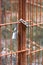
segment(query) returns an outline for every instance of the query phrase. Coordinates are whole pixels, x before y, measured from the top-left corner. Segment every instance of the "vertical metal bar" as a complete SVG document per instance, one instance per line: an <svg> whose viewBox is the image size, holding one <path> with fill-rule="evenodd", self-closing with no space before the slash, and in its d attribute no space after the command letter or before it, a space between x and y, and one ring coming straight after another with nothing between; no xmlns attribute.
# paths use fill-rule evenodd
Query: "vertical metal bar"
<svg viewBox="0 0 43 65"><path fill-rule="evenodd" d="M32 53L32 48L33 38L33 27L30 27L30 39L32 42L30 42L30 65L32 65L32 54L31 51ZM33 4L31 7L31 2L32 2L34 1L30 0L30 21L32 18L32 22L30 22L30 25L34 24L33 23L33 8L32 10Z"/></svg>
<svg viewBox="0 0 43 65"><path fill-rule="evenodd" d="M18 36L18 51L26 49L26 28L22 23L20 25L19 23L18 31L19 29ZM25 20L26 15L25 14L25 6L26 0L19 0L19 19L22 18ZM19 53L18 56L18 65L26 65L26 52L22 52L24 53Z"/></svg>
<svg viewBox="0 0 43 65"><path fill-rule="evenodd" d="M34 0L31 2L33 3L32 6L32 26L34 23L34 17L33 19L34 15ZM32 43L33 45L33 33L34 35L33 30L33 26L31 31L32 33L31 37L32 35ZM34 59L33 55L32 54L32 59ZM34 46L32 45L32 49Z"/></svg>
<svg viewBox="0 0 43 65"><path fill-rule="evenodd" d="M31 17L31 6L28 2L28 19L29 21ZM28 34L30 35L30 31L29 33L30 30L30 27L28 27ZM29 61L29 65L30 63L31 54L28 59ZM30 1L31 3L31 0L27 0ZM30 20L29 22L30 25ZM30 41L29 44L30 46ZM30 36L28 37L30 38ZM29 39L28 40L29 42ZM29 48L30 50L30 47ZM30 53L30 52L29 51L29 53Z"/></svg>
<svg viewBox="0 0 43 65"><path fill-rule="evenodd" d="M42 23L42 8L40 7L40 23ZM42 63L41 64L43 65L43 55L42 53L41 60L42 58ZM41 2L42 4L42 0L40 0L40 6L42 5ZM43 53L43 51L40 52ZM40 26L41 26L41 25L40 24ZM41 33L40 32L40 34L41 34ZM41 43L40 44L41 46Z"/></svg>
<svg viewBox="0 0 43 65"><path fill-rule="evenodd" d="M36 23L37 25L37 20L38 12L38 6L36 6ZM35 54L35 65L36 65L37 61L36 63L37 58L36 57L36 53ZM37 26L36 27L36 38L37 38ZM38 2L38 0L36 0L36 5ZM35 46L35 50L36 52L36 47ZM36 39L36 43L37 43L37 39Z"/></svg>
<svg viewBox="0 0 43 65"><path fill-rule="evenodd" d="M6 3L4 3L4 8L5 8L4 12L4 16L5 18L4 23L6 23ZM5 34L5 42L6 54L7 54L7 34ZM7 60L8 62L7 57L7 55L5 57L5 61L6 65L7 65ZM6 27L5 25L5 29L6 31Z"/></svg>
<svg viewBox="0 0 43 65"><path fill-rule="evenodd" d="M0 25L2 21L2 0L0 0Z"/></svg>
<svg viewBox="0 0 43 65"><path fill-rule="evenodd" d="M1 4L2 6L2 1L0 0L0 25L2 21L2 11ZM2 50L1 38L1 26L0 28L0 55ZM0 56L0 65L2 65L2 60Z"/></svg>
<svg viewBox="0 0 43 65"><path fill-rule="evenodd" d="M1 55L2 48L1 39L1 26L0 28L0 55ZM1 65L2 65L2 60L0 56L0 64Z"/></svg>
<svg viewBox="0 0 43 65"><path fill-rule="evenodd" d="M28 20L30 20L30 4L28 3ZM27 65L30 63L29 61L31 60L29 58L30 58L30 56L27 56ZM29 41L29 30L30 30L30 27L28 27L28 41ZM28 42L29 45L31 44ZM29 21L29 24L30 24L30 21ZM28 0L29 2L30 0ZM29 48L30 49L30 47ZM27 3L26 4L27 4ZM27 52L28 53L28 52ZM29 61L28 61L29 60Z"/></svg>
<svg viewBox="0 0 43 65"><path fill-rule="evenodd" d="M30 65L32 65L32 61L31 56L32 58L31 49L31 41L30 43ZM30 1L30 21L31 19L31 0ZM30 34L30 41L31 39L31 32ZM30 28L30 33L31 31L31 27ZM30 24L31 25L31 21Z"/></svg>
<svg viewBox="0 0 43 65"><path fill-rule="evenodd" d="M42 0L40 0L40 24L42 21L41 19L42 19L42 8L41 7L42 4L41 3L42 3ZM42 54L41 59L42 59L42 61L39 61L43 65L43 54ZM40 53L43 53L43 51L41 51ZM40 46L41 46L41 42L40 42ZM41 25L40 26L41 27ZM41 35L41 33L40 34ZM41 30L41 29L40 29ZM40 32L41 32L41 31Z"/></svg>
<svg viewBox="0 0 43 65"><path fill-rule="evenodd" d="M10 60L10 64L12 65L12 25L10 25L10 32L11 30L10 35L10 49L11 53ZM10 15L11 13L10 24L12 21L12 0L10 0L10 13L11 11Z"/></svg>
<svg viewBox="0 0 43 65"><path fill-rule="evenodd" d="M38 22L38 18L39 18L38 14L39 14L38 11L38 5L36 8L36 25ZM37 25L36 30L36 35L38 38L38 33L37 35L38 32L38 28L37 30L38 26ZM38 52L38 65L39 65L39 60L40 52ZM38 0L36 2L36 4L38 4ZM38 40L39 44L41 43L39 42ZM39 2L40 2L40 1L39 0ZM37 59L36 58L36 60L37 60ZM38 16L38 17L37 17L37 16Z"/></svg>
<svg viewBox="0 0 43 65"><path fill-rule="evenodd" d="M40 51L38 53L39 56L38 56L38 65L40 64ZM39 17L38 15L37 20L38 20L38 17L40 19L41 16ZM39 40L39 46L40 46L40 40ZM39 0L40 4L41 4L40 0ZM38 21L37 21L38 24ZM40 21L41 22L41 20ZM40 48L39 49L40 50ZM37 2L38 3L38 2ZM38 12L39 12L39 11ZM38 13L39 14L39 13ZM38 36L38 35L37 35Z"/></svg>
<svg viewBox="0 0 43 65"><path fill-rule="evenodd" d="M42 10L41 10L42 8L41 7L42 0L40 0L40 23L41 23L41 17L42 17L42 13L41 12ZM39 64L42 62L40 61L40 55L39 55ZM40 32L41 32L41 28L40 28ZM41 42L40 42L40 46L41 46ZM42 51L39 52L40 54ZM40 26L41 27L41 25ZM41 35L41 33L40 34ZM40 41L40 40L39 40ZM39 49L40 50L40 49Z"/></svg>
<svg viewBox="0 0 43 65"><path fill-rule="evenodd" d="M30 19L30 9L29 11L30 7L30 4L28 2L28 20L31 20ZM29 1L30 0L28 0L28 1ZM29 22L30 22L31 21L29 21Z"/></svg>

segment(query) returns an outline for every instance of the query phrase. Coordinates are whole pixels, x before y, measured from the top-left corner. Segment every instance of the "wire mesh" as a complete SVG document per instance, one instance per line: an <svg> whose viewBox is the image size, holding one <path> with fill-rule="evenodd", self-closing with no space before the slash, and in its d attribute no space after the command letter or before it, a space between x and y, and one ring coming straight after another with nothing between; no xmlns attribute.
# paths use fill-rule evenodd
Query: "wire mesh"
<svg viewBox="0 0 43 65"><path fill-rule="evenodd" d="M9 1L5 0L7 1L3 0L0 0L0 65L43 65L43 0L7 0ZM20 22L19 19L21 19L21 18L27 21L29 26L28 28L24 27L26 26Z"/></svg>

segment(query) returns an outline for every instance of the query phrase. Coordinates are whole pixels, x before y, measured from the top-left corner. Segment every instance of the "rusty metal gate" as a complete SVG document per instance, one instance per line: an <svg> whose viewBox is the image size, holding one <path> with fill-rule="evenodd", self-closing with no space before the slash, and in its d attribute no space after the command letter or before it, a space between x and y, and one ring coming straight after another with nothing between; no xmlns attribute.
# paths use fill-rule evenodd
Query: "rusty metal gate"
<svg viewBox="0 0 43 65"><path fill-rule="evenodd" d="M0 0L0 65L43 65L43 0Z"/></svg>

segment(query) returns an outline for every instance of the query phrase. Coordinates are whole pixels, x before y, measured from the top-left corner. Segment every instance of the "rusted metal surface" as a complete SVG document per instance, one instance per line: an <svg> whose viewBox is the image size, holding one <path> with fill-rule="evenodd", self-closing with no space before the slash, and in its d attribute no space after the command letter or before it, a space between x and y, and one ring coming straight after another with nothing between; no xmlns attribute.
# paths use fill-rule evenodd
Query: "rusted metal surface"
<svg viewBox="0 0 43 65"><path fill-rule="evenodd" d="M43 4L42 6L41 2L42 4L42 0L40 0L40 4L39 5L39 0L17 0L17 3L15 2L16 0L15 1L11 0L10 1L10 20L8 23L6 20L6 16L7 16L6 12L7 12L5 8L4 14L2 14L3 10L2 12L2 4L1 0L0 1L0 65L2 65L2 57L4 57L5 55L6 63L5 61L6 65L8 64L8 57L10 54L10 65L13 65L12 60L14 59L11 57L14 57L12 56L16 54L17 55L16 64L17 65L27 65L27 57L28 55L30 59L29 58L29 63L28 64L32 65L37 65L38 62L38 65L40 65L41 62L41 65L43 65L43 53L43 48L41 44L40 39L36 40L36 39L38 36L38 28L40 28L40 32L42 28L43 30L43 25L42 27L43 23L43 20L41 20L42 18L43 13L42 15ZM10 33L10 44L9 42L10 48L10 53L9 51L8 53L6 49L6 52L5 54L1 54L2 50L2 31L3 29L1 28L5 28L6 31L8 25L9 26L11 27L8 29ZM16 25L17 23L18 27L17 29L18 31L18 36L17 40L18 44L17 42L18 48L18 49L19 50L15 51L12 50L13 46L13 44L12 40L13 42L12 37L13 30L12 29L12 25ZM19 19L21 19L21 18L26 21L27 18L29 20L27 22L29 23L28 30L29 35L28 36L28 40L27 41L30 43L27 43L31 46L28 48L26 48L26 44L27 44L26 39L27 39L26 36L26 30L27 32L26 27L21 21L20 23ZM14 3L17 10L17 8L16 3L18 6L18 11L14 13L13 11L13 13L17 18L18 21L16 22L17 21L13 22L12 19L12 5ZM7 34L4 35L6 35L5 42L5 48L7 49L8 45L7 40ZM35 38L36 37L34 41L34 27L36 27L35 31L36 29L36 31L35 34L36 34ZM4 22L2 25L2 15L4 15ZM26 7L28 8L27 9L29 11L26 11ZM38 7L40 11L39 12L38 14ZM34 7L36 9L34 13ZM42 53L41 57L40 56L41 52ZM40 58L42 59L42 61L40 61ZM6 9L6 4L4 4L5 6ZM38 19L39 17L39 21L38 23ZM40 35L41 35L41 34L39 31ZM35 47L35 49L32 48ZM26 6L27 5L28 5L28 7ZM26 15L27 12L27 17ZM36 55L39 54L38 56ZM36 18L36 20L34 19ZM35 23L34 21L35 20ZM3 43L4 45L4 42ZM33 63L34 61L34 64Z"/></svg>
<svg viewBox="0 0 43 65"><path fill-rule="evenodd" d="M1 25L2 17L1 19L2 15L2 13L1 2L2 4L1 0L0 1L0 23ZM1 39L1 26L0 28L0 55L2 50ZM0 65L2 65L2 61L0 56Z"/></svg>
<svg viewBox="0 0 43 65"><path fill-rule="evenodd" d="M22 50L26 49L26 34L25 36L26 32L26 28L22 23L20 24L19 25L18 30L19 28L18 37L18 50ZM25 20L25 6L26 0L20 0L22 1L19 0L19 20L21 18ZM18 65L27 65L26 62L26 52L18 54ZM21 29L21 30L20 31L20 29Z"/></svg>
<svg viewBox="0 0 43 65"><path fill-rule="evenodd" d="M1 38L1 34L0 36L0 55L1 53L2 49ZM0 65L2 65L2 61L0 56ZM0 28L0 35L1 33L1 26Z"/></svg>
<svg viewBox="0 0 43 65"><path fill-rule="evenodd" d="M1 16L2 18L2 13L1 2L2 4L1 0L0 1L0 24L2 19Z"/></svg>
<svg viewBox="0 0 43 65"><path fill-rule="evenodd" d="M40 4L38 4L38 2L33 4L33 1L32 4L29 0L28 3L35 6L41 8L39 7L43 8L42 4L41 7Z"/></svg>

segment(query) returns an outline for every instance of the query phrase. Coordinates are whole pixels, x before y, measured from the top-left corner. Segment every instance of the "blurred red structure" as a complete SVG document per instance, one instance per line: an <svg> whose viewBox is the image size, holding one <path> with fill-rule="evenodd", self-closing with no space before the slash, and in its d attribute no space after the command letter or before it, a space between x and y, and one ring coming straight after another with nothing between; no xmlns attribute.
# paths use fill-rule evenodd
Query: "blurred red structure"
<svg viewBox="0 0 43 65"><path fill-rule="evenodd" d="M39 2L38 0L15 0L15 1L14 0L10 0L10 4L11 4L11 6L10 6L10 12L6 13L7 12L5 8L5 11L4 12L5 14L4 14L4 22L2 23L2 16L3 16L3 14L2 14L3 12L2 12L2 0L0 0L0 65L2 65L2 58L4 55L6 58L6 60L8 55L11 55L11 60L10 60L10 63L12 65L12 55L15 54L17 55L17 62L16 63L17 65L27 65L27 62L28 60L27 60L27 56L29 56L30 59L29 59L30 60L29 63L30 65L32 65L33 62L33 59L35 64L34 65L36 65L36 56L37 54L35 54L39 52L39 55L40 55L40 52L42 51L42 53L43 53L43 48L42 47L40 47L41 44L38 44L38 42L37 43L33 43L33 28L34 28L34 26L36 26L36 37L37 37L37 27L40 27L41 28L41 25L43 25L43 22L41 21L41 17L42 17L42 9L43 9L43 5L41 4L42 3L42 0L40 0L40 4L38 4ZM8 25L10 26L10 52L8 54L6 50L6 54L3 55L1 53L2 52L2 43L1 43L1 40L2 40L2 27L5 26L6 29ZM18 41L18 50L15 52L14 51L12 52L12 25L14 25L14 24L18 24L18 28L17 29L18 29L18 39L17 40ZM28 48L26 48L26 44L28 43L26 41L27 38L26 38L26 26L23 25L22 23L19 22L19 19L21 19L21 18L25 20L28 21L29 24L28 33L30 34L30 36L29 35L28 41L30 45L30 48L29 49ZM12 21L12 3L16 4L14 5L16 8L15 9L17 11L13 12L14 13L16 14L16 17L17 17L17 22L16 21L14 22ZM10 14L10 21L9 22L6 22L6 17L8 15L8 13ZM7 40L7 35L6 35L6 39L5 39L5 47L7 48L7 41L6 41ZM40 56L39 56L39 58L38 58L38 65L40 65ZM41 62L41 65L43 65L43 57L42 57L42 62ZM40 18L38 23L38 18L37 18L40 13L39 19ZM39 14L38 14L38 8L40 9ZM36 8L36 11L34 12L34 8ZM33 50L33 47L35 46L35 50ZM30 39L30 42L29 42L29 39ZM35 18L37 19L35 20ZM34 20L36 21L34 22ZM18 10L17 10L18 7ZM6 4L5 5L6 6ZM16 6L16 5L18 5ZM27 19L29 19L27 20ZM38 47L36 48L36 47ZM43 56L43 54L42 55ZM7 60L6 61L7 62ZM40 29L41 30L41 29ZM38 48L38 49L37 49ZM7 65L7 64L6 65Z"/></svg>

